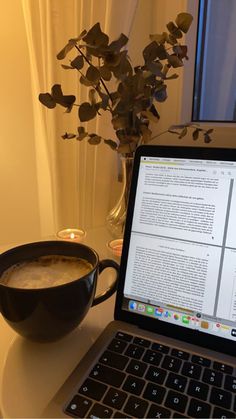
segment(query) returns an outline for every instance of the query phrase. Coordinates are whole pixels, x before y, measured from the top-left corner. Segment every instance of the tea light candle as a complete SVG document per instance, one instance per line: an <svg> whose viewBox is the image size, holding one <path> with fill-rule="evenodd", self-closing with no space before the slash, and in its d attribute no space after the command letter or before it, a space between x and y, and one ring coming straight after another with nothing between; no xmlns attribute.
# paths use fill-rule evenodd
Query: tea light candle
<svg viewBox="0 0 236 419"><path fill-rule="evenodd" d="M110 241L109 241L107 245L109 249L112 253L115 257L116 256L120 257L122 252L123 243L123 239L114 239Z"/></svg>
<svg viewBox="0 0 236 419"><path fill-rule="evenodd" d="M57 234L57 236L59 239L73 242L82 242L86 235L85 231L83 229L71 228L65 228L67 229L60 230Z"/></svg>

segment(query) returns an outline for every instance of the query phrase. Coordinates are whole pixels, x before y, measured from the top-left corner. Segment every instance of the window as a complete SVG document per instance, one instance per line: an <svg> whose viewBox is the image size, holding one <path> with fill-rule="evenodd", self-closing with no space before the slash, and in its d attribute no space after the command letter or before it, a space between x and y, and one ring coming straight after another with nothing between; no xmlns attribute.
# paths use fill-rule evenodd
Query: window
<svg viewBox="0 0 236 419"><path fill-rule="evenodd" d="M235 0L229 0L225 1L219 0L200 0L199 5L198 27L197 34L197 44L195 70L192 118L193 121L207 122L211 121L220 122L236 122L236 53L235 32L236 10L236 4Z"/></svg>

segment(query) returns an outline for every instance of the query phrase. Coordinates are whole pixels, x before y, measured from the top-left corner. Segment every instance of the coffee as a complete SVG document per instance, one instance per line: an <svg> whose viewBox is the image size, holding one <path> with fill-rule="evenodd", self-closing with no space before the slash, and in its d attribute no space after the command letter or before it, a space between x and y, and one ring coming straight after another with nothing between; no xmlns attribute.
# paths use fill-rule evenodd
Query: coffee
<svg viewBox="0 0 236 419"><path fill-rule="evenodd" d="M52 255L47 256L42 256L37 258L12 265L11 267L4 271L0 278L0 283L15 288L33 289L53 287L71 282L80 278L89 273L94 266L84 259L72 256Z"/></svg>

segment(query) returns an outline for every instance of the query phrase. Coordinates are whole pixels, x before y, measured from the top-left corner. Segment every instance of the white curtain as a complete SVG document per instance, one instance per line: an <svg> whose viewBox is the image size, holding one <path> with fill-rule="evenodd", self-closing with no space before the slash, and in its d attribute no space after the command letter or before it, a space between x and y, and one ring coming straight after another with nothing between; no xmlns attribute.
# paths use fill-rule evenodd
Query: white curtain
<svg viewBox="0 0 236 419"><path fill-rule="evenodd" d="M89 29L95 22L100 22L102 29L109 34L110 39L116 39L122 31L129 36L139 0L22 0L30 58L35 134L35 142L39 191L40 212L42 221L42 233L48 233L52 229L75 225L80 225L85 228L103 224L110 205L110 192L116 176L116 154L105 145L93 146L86 143L79 143L75 141L63 141L60 137L65 131L76 130L79 123L75 110L70 114L65 114L62 108L56 110L48 110L41 105L37 98L39 93L49 91L54 82L62 84L63 92L77 95L77 104L86 99L88 89L78 86L78 81L75 74L64 71L56 59L56 55L69 39L75 37L84 29ZM89 132L97 132L105 137L110 138L113 134L110 122L105 116L89 123Z"/></svg>

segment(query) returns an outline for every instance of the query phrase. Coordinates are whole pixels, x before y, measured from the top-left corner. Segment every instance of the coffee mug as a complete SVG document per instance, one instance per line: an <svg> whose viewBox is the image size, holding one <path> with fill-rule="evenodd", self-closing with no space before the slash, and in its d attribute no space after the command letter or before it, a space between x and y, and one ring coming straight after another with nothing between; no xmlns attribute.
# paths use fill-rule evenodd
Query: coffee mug
<svg viewBox="0 0 236 419"><path fill-rule="evenodd" d="M41 241L18 246L5 252L0 255L0 312L9 325L19 334L28 339L40 342L50 341L54 341L63 337L77 327L83 319L91 306L94 306L104 301L112 295L116 290L118 278L119 266L114 260L106 259L100 261L96 251L84 244L64 241ZM56 255L75 260L74 257L78 258L83 261L89 266L88 272L78 279L72 280L68 282L47 287L33 288L26 288L11 286L2 280L4 274L10 268L21 265L22 263L26 264L43 257L50 257L50 255ZM104 269L112 266L116 271L116 277L112 285L99 295L95 297L98 276Z"/></svg>

